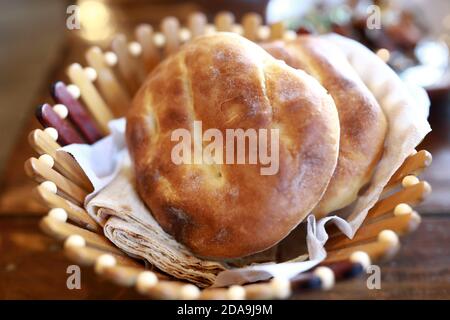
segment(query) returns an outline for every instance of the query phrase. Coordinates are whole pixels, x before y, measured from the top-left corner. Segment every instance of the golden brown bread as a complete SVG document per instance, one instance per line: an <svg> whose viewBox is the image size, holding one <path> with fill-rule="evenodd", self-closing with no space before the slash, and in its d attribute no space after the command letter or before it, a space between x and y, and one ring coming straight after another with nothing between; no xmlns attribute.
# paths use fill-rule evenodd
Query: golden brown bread
<svg viewBox="0 0 450 320"><path fill-rule="evenodd" d="M307 35L288 42L280 41L261 45L271 54L278 59L284 60L287 64L295 68L303 70L317 79L333 98L338 111L341 131L338 164L326 192L314 212L317 217L322 217L331 212L342 208L353 202L356 198L360 189L368 183L377 164L382 154L387 127L387 123L382 110L373 95L360 79L339 49L324 39Z"/></svg>
<svg viewBox="0 0 450 320"><path fill-rule="evenodd" d="M339 141L339 123L335 105L331 98L315 79L275 59L254 43L234 34L220 33L198 38L164 61L154 70L136 96L127 119L127 144L134 163L139 194L163 229L198 255L219 258L241 257L269 248L281 240L310 213L323 195L336 166ZM193 120L202 120L203 131L217 127L223 134L226 129L279 128L280 137L279 154L279 172L274 175L260 175L260 164L191 164L175 165L171 159L171 151L176 142L171 141L171 133L177 128L192 130Z"/></svg>

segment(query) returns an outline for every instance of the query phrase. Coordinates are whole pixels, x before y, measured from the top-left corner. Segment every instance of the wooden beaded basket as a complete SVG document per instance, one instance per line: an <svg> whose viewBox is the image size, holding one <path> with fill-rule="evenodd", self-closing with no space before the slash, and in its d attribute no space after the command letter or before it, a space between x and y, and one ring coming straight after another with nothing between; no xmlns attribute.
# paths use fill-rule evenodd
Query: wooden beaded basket
<svg viewBox="0 0 450 320"><path fill-rule="evenodd" d="M400 247L398 237L414 230L420 224L420 217L411 207L424 199L431 189L427 182L419 180L416 176L431 163L431 154L423 150L410 155L389 181L381 198L369 212L365 221L353 239L333 231L325 247L329 255L319 266L288 281L279 279L226 288L207 288L202 290L193 285L144 266L143 262L130 257L119 249L104 236L102 228L89 216L83 207L84 197L92 191L92 186L85 174L70 154L58 149L62 146L76 142L92 143L108 134L108 122L114 118L123 116L133 96L148 72L152 70L163 57L177 50L181 44L196 36L217 31L230 31L238 33L254 41L295 37L295 33L285 30L282 23L264 27L260 15L252 13L246 15L240 24L235 24L232 13L225 12L217 15L213 24L208 24L205 15L198 13L188 16L188 27L180 27L178 20L172 17L165 18L161 25L161 32L154 32L150 25L140 25L135 30L135 41L128 42L124 35L116 35L111 44L112 51L104 52L98 47L91 47L86 51L87 69L75 63L68 67L67 74L72 84L66 85L59 81L52 90L57 105L42 105L37 116L46 129L36 129L29 134L29 142L39 156L30 158L25 164L26 173L39 184L35 189L35 195L51 210L41 221L41 230L57 240L63 242L66 255L78 265L93 266L98 274L121 286L135 286L139 292L152 298L179 299L262 299L287 298L293 292L315 289L330 289L334 283L360 274L372 262L392 257Z"/></svg>

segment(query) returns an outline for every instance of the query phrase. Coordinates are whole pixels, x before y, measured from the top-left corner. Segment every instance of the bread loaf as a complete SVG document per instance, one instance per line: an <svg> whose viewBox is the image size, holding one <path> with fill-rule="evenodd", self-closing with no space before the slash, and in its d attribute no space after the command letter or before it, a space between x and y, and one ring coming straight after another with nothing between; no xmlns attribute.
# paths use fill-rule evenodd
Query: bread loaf
<svg viewBox="0 0 450 320"><path fill-rule="evenodd" d="M314 212L319 218L348 205L356 199L359 191L370 181L374 170L382 154L387 127L387 123L382 110L375 98L353 69L341 51L330 42L311 35L304 35L292 41L278 41L261 45L273 56L284 61L292 67L303 70L317 79L333 98L338 111L340 124L340 144L338 164L326 192Z"/></svg>

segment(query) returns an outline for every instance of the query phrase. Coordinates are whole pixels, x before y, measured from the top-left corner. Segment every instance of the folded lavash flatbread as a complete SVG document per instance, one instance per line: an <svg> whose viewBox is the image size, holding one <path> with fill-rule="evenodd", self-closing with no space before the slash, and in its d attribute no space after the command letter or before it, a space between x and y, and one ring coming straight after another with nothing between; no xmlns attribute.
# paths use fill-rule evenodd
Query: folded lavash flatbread
<svg viewBox="0 0 450 320"><path fill-rule="evenodd" d="M226 269L223 264L198 258L192 255L187 248L165 233L147 209L135 190L133 171L127 160L118 175L100 192L88 203L87 209L103 226L105 235L117 246L132 256L142 258L161 270L175 277L187 280L202 287L213 284L216 274Z"/></svg>

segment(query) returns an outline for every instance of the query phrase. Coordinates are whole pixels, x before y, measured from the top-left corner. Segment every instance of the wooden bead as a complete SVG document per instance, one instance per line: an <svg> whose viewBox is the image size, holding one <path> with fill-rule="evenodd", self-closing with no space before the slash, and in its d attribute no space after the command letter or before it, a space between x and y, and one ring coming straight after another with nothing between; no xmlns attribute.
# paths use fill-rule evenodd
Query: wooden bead
<svg viewBox="0 0 450 320"><path fill-rule="evenodd" d="M49 155L47 154L43 154L37 159L43 163L49 167L49 168L53 168L54 164L55 163L53 158Z"/></svg>
<svg viewBox="0 0 450 320"><path fill-rule="evenodd" d="M68 118L67 117L69 112L66 106L62 104L55 104L53 107L54 112L62 119Z"/></svg>
<svg viewBox="0 0 450 320"><path fill-rule="evenodd" d="M384 230L380 232L378 236L378 241L388 244L392 247L396 246L399 244L399 240L397 234L391 230Z"/></svg>
<svg viewBox="0 0 450 320"><path fill-rule="evenodd" d="M333 271L329 268L324 266L320 266L314 270L314 274L321 279L322 287L323 290L327 290L331 289L334 285L335 281L335 277Z"/></svg>
<svg viewBox="0 0 450 320"><path fill-rule="evenodd" d="M155 286L158 282L158 279L154 272L148 271L142 271L137 278L136 283L136 287L138 291L139 292L143 294L147 293L148 289Z"/></svg>
<svg viewBox="0 0 450 320"><path fill-rule="evenodd" d="M117 263L115 257L110 254L102 254L96 261L95 266L95 270L97 273L101 273L104 269L110 267L114 267Z"/></svg>
<svg viewBox="0 0 450 320"><path fill-rule="evenodd" d="M140 44L138 42L134 41L128 44L128 50L131 55L135 57L138 57L142 52L142 48Z"/></svg>
<svg viewBox="0 0 450 320"><path fill-rule="evenodd" d="M44 132L50 136L54 141L57 141L58 139L58 132L55 128L51 127L48 127L44 129Z"/></svg>
<svg viewBox="0 0 450 320"><path fill-rule="evenodd" d="M66 248L71 247L84 247L86 246L86 242L84 238L82 236L78 235L69 235L71 236L67 237L64 243L64 247Z"/></svg>
<svg viewBox="0 0 450 320"><path fill-rule="evenodd" d="M233 300L241 300L245 299L245 290L242 286L238 285L233 285L229 287L227 291L227 295L228 299Z"/></svg>
<svg viewBox="0 0 450 320"><path fill-rule="evenodd" d="M362 251L355 251L357 252L353 252L350 257L350 261L354 263L360 263L363 268L363 270L367 270L367 269L371 264L371 260L369 256L366 252Z"/></svg>
<svg viewBox="0 0 450 320"><path fill-rule="evenodd" d="M409 205L404 203L401 203L397 205L394 210L394 214L395 216L399 216L408 214L412 213L412 209Z"/></svg>
<svg viewBox="0 0 450 320"><path fill-rule="evenodd" d="M89 79L89 80L94 81L97 79L97 72L94 68L90 67L86 67L85 69L84 67L84 70L86 74Z"/></svg>
<svg viewBox="0 0 450 320"><path fill-rule="evenodd" d="M107 51L109 52L105 52L104 56L105 60L105 62L108 66L112 67L116 65L118 61L117 55L113 52L111 51Z"/></svg>
<svg viewBox="0 0 450 320"><path fill-rule="evenodd" d="M409 176L405 176L402 180L402 186L405 188L407 188L419 183L420 181L416 176L412 175L407 175Z"/></svg>
<svg viewBox="0 0 450 320"><path fill-rule="evenodd" d="M270 281L270 285L272 288L274 295L274 297L280 299L284 299L288 297L291 293L291 285L289 280L285 278L281 278L277 277L275 278L274 278Z"/></svg>
<svg viewBox="0 0 450 320"><path fill-rule="evenodd" d="M51 181L45 181L41 183L40 186L50 192L56 194L57 192L57 187L55 183Z"/></svg>
<svg viewBox="0 0 450 320"><path fill-rule="evenodd" d="M68 92L69 92L74 99L79 99L81 95L81 91L80 91L79 87L73 84L69 84L67 87Z"/></svg>
<svg viewBox="0 0 450 320"><path fill-rule="evenodd" d="M188 42L191 37L191 33L189 29L183 27L183 28L180 29L179 34L180 40L183 42Z"/></svg>
<svg viewBox="0 0 450 320"><path fill-rule="evenodd" d="M67 213L64 209L60 208L54 208L50 210L48 214L49 216L62 222L66 222L68 218L68 214Z"/></svg>
<svg viewBox="0 0 450 320"><path fill-rule="evenodd" d="M166 42L165 36L160 32L155 32L154 35L153 39L155 46L159 48L164 46Z"/></svg>
<svg viewBox="0 0 450 320"><path fill-rule="evenodd" d="M180 298L183 300L191 300L198 299L200 295L200 289L196 286L192 284L185 284L187 285L183 285L180 290Z"/></svg>

